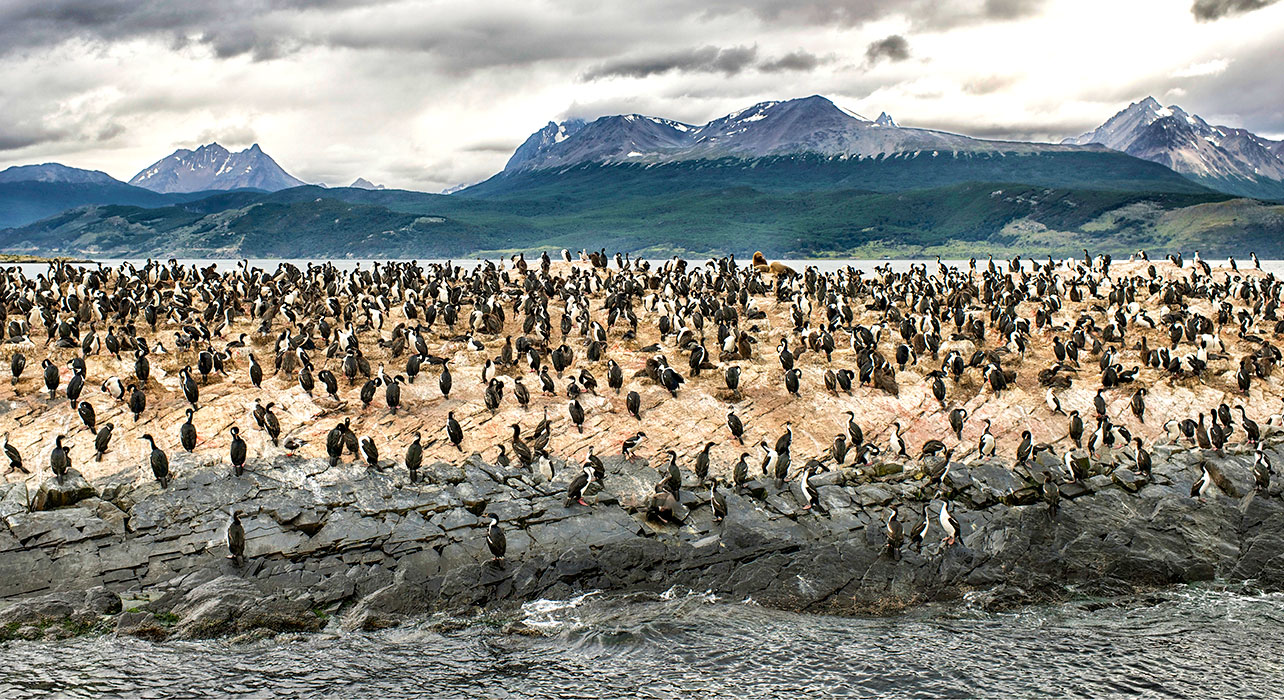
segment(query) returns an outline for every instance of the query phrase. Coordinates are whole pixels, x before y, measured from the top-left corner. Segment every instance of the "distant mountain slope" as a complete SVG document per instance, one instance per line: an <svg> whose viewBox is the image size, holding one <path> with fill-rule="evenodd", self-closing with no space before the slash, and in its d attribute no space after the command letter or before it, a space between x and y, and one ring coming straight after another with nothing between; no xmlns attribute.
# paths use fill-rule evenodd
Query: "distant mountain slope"
<svg viewBox="0 0 1284 700"><path fill-rule="evenodd" d="M35 182L89 184L101 185L124 184L102 171L79 169L56 163L45 163L36 165L11 166L0 172L0 183Z"/></svg>
<svg viewBox="0 0 1284 700"><path fill-rule="evenodd" d="M729 157L650 164L636 163L585 163L556 169L504 172L450 196L462 198L510 198L617 199L646 195L743 186L766 191L790 192L853 189L885 192L908 191L974 182L1016 182L1044 187L1106 189L1140 192L1197 193L1211 191L1160 165L1104 149L1039 153L976 153L954 154L919 152L883 157L857 159L809 154L748 159Z"/></svg>
<svg viewBox="0 0 1284 700"><path fill-rule="evenodd" d="M104 184L81 182L52 182L29 180L14 182L0 182L0 229L26 225L77 207L114 204L148 207L163 207L208 197L209 192L162 194L116 181Z"/></svg>
<svg viewBox="0 0 1284 700"><path fill-rule="evenodd" d="M1284 200L1284 150L1281 143L1262 138L1244 129L1211 125L1197 115L1189 114L1176 105L1164 107L1150 96L1141 101L1131 104L1091 132L1069 139L1064 143L1081 144L1097 143L1128 154L1164 165L1205 185L1235 194Z"/></svg>
<svg viewBox="0 0 1284 700"><path fill-rule="evenodd" d="M164 193L252 188L267 191L275 191L305 184L285 171L256 144L243 151L234 154L215 142L193 150L181 149L149 166L132 178L129 184Z"/></svg>

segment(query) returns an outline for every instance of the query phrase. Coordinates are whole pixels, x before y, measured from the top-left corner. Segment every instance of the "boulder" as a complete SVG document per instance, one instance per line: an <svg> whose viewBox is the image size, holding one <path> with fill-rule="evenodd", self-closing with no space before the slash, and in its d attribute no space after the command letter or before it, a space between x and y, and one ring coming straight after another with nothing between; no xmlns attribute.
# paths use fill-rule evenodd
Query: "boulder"
<svg viewBox="0 0 1284 700"><path fill-rule="evenodd" d="M1145 486L1146 482L1144 477L1126 468L1121 468L1114 470L1111 474L1111 478L1113 482L1130 493L1135 493Z"/></svg>
<svg viewBox="0 0 1284 700"><path fill-rule="evenodd" d="M33 502L32 508L37 511L50 510L70 506L92 497L96 497L99 493L88 482L78 470L70 469L61 480L53 477L49 478L40 485Z"/></svg>
<svg viewBox="0 0 1284 700"><path fill-rule="evenodd" d="M163 641L169 637L169 630L163 626L151 612L139 611L128 611L120 614L117 618L115 632L117 636L126 636L135 637L151 641Z"/></svg>
<svg viewBox="0 0 1284 700"><path fill-rule="evenodd" d="M239 577L224 575L191 589L174 608L171 612L179 618L175 630L178 636L185 638L201 638L222 636L236 631L236 620L242 613L258 603L262 595L259 589L249 582Z"/></svg>
<svg viewBox="0 0 1284 700"><path fill-rule="evenodd" d="M122 601L119 595L103 586L96 586L85 592L81 608L95 613L99 615L112 615L122 612Z"/></svg>

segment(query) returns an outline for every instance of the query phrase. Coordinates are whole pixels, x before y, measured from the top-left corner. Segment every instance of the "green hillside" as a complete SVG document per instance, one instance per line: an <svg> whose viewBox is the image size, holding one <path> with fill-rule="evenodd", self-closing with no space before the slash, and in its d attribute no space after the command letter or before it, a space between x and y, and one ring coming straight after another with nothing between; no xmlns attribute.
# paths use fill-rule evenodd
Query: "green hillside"
<svg viewBox="0 0 1284 700"><path fill-rule="evenodd" d="M123 205L82 208L21 228L0 232L0 250L100 256L155 255L219 256L454 257L525 250L592 247L656 255L766 252L781 257L967 255L983 253L1072 254L1081 248L1124 253L1143 247L1163 249L1196 241L1208 255L1253 249L1263 256L1284 256L1284 240L1279 240L1284 208L1208 192L1161 193L1100 189L1043 188L1020 184L972 183L903 192L848 190L789 192L740 187L657 194L610 188L594 198L586 187L567 187L557 195L489 198L433 195L406 192L297 188L268 195L223 194L183 205L151 209Z"/></svg>
<svg viewBox="0 0 1284 700"><path fill-rule="evenodd" d="M24 181L0 184L0 229L23 225L59 214L71 208L92 205L120 204L147 207L160 207L207 198L211 192L163 194L122 183L105 184ZM241 192L252 196L255 192Z"/></svg>
<svg viewBox="0 0 1284 700"><path fill-rule="evenodd" d="M806 155L745 160L732 159L685 161L657 165L588 163L563 169L502 173L453 195L469 198L546 199L561 198L565 201L611 197L669 194L694 189L719 189L742 186L768 192L795 192L829 190L862 190L892 192L932 189L972 182L1017 182L1041 187L1175 193L1197 193L1209 190L1161 165L1116 152L1103 150L1030 153L920 153L858 159Z"/></svg>

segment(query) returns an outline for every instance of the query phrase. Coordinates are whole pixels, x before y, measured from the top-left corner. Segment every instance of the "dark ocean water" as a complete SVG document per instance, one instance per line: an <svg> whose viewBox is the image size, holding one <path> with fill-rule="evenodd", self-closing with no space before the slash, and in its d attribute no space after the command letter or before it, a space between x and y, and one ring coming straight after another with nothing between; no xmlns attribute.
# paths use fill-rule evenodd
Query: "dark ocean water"
<svg viewBox="0 0 1284 700"><path fill-rule="evenodd" d="M1149 695L1175 697L1279 697L1284 679L1284 597L1181 588L1145 596L1034 607L992 614L963 605L931 606L891 617L839 617L788 613L697 595L613 597L591 594L575 600L531 602L517 617L538 635L506 632L506 621L428 619L420 624L372 633L327 633L244 643L224 641L150 643L134 639L86 638L54 643L15 642L0 646L0 697L128 695L145 697L235 695L258 697L387 696L559 697L580 698L628 696L648 698L830 696L989 697Z"/></svg>

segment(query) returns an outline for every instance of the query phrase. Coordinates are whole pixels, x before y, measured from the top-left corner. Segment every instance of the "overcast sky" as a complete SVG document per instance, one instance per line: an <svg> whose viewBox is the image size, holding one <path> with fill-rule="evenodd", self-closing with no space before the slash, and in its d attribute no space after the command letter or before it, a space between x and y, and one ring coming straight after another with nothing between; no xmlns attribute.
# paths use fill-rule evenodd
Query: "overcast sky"
<svg viewBox="0 0 1284 700"><path fill-rule="evenodd" d="M497 1L229 0L186 2L119 0L0 0L0 165L53 161L104 171L123 180L179 147L192 147L214 140L237 150L257 142L287 170L306 181L344 186L359 176L390 186L431 191L486 178L502 167L514 148L547 121L635 111L699 124L759 101L821 94L871 119L886 110L902 124L944 129L981 137L1056 140L1088 130L1147 94L1219 122L1278 138L1284 133L1284 4L1271 0L812 0L630 0Z"/></svg>

